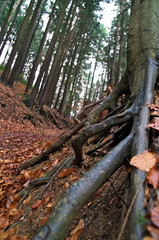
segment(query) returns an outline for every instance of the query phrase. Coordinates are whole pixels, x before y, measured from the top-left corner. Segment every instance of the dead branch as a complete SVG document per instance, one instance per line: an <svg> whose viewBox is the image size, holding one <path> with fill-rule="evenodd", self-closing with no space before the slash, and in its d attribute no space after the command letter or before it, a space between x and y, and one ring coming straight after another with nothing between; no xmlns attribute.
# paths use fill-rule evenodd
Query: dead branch
<svg viewBox="0 0 159 240"><path fill-rule="evenodd" d="M37 156L27 161L23 164L19 166L19 172L23 170L40 162L44 161L48 158L50 154L54 152L62 146L66 141L67 140L73 136L71 135L73 135L78 131L84 126L84 122L83 122L78 125L77 125L72 129L68 131L63 135L61 137L58 141L54 143L48 148L40 154Z"/></svg>

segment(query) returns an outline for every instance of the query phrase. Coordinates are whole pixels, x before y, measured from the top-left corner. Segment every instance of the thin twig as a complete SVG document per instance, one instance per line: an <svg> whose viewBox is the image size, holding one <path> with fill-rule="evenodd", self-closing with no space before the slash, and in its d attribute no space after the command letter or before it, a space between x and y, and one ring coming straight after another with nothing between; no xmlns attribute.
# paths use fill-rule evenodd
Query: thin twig
<svg viewBox="0 0 159 240"><path fill-rule="evenodd" d="M145 176L139 187L136 193L133 198L128 210L123 223L117 239L117 240L121 240L122 236L124 232L125 227L127 223L129 217L134 204L140 191L142 187L144 182L145 182L146 177Z"/></svg>
<svg viewBox="0 0 159 240"><path fill-rule="evenodd" d="M115 188L114 184L109 180L110 184L112 187L114 191L117 196L123 203L128 209L129 206L127 204L118 193L116 189Z"/></svg>

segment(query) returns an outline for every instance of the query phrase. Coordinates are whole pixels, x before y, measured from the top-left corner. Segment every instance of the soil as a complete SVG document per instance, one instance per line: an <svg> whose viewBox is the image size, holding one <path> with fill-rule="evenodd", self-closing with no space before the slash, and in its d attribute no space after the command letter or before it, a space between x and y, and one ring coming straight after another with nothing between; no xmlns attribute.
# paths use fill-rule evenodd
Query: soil
<svg viewBox="0 0 159 240"><path fill-rule="evenodd" d="M63 124L63 128L59 128L55 122L41 115L37 111L32 111L23 104L23 94L25 86L20 83L16 83L16 86L12 89L0 84L0 129L1 133L0 140L0 173L1 177L0 196L0 227L1 239L13 240L20 239L31 239L48 218L55 204L66 188L75 181L96 162L99 161L108 150L104 147L93 154L85 157L83 169L72 166L65 170L61 171L50 185L46 189L46 185L39 186L29 191L21 203L19 204L21 198L19 194L21 190L26 188L28 183L32 180L43 176L49 170L62 160L70 156L73 152L69 141L61 148L49 157L46 161L29 168L18 174L17 168L24 162L40 153L54 142L58 140L61 135L69 129L64 119ZM113 240L117 239L121 224L124 218L127 207L125 195L125 189L129 189L129 172L126 167L122 167L94 194L88 203L79 213L70 230L71 234L68 238L68 240L78 239L83 240L99 240L104 239ZM83 222L79 232L77 229L79 222ZM40 195L45 188L44 194ZM90 147L86 145L86 149ZM3 230L7 228L7 232Z"/></svg>

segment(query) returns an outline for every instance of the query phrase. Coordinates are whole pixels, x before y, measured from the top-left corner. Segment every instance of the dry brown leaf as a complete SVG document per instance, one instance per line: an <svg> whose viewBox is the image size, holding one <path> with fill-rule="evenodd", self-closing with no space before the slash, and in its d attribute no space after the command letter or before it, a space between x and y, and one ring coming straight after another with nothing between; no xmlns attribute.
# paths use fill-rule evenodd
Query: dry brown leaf
<svg viewBox="0 0 159 240"><path fill-rule="evenodd" d="M31 199L31 196L30 196L24 200L23 203L24 205L29 203Z"/></svg>
<svg viewBox="0 0 159 240"><path fill-rule="evenodd" d="M149 172L150 169L154 167L155 167L155 166L157 162L157 157L155 153L150 152L146 151L147 152L144 152L135 156L131 159L130 164L143 171Z"/></svg>
<svg viewBox="0 0 159 240"><path fill-rule="evenodd" d="M68 240L78 240L78 239L80 236L84 227L84 221L85 220L81 219L80 220L75 228L71 231L70 235L71 236L66 239Z"/></svg>
<svg viewBox="0 0 159 240"><path fill-rule="evenodd" d="M7 239L8 235L8 233L1 230L0 231L0 240L4 240Z"/></svg>
<svg viewBox="0 0 159 240"><path fill-rule="evenodd" d="M159 105L155 104L147 104L147 106L151 109L149 110L154 110L159 111Z"/></svg>
<svg viewBox="0 0 159 240"><path fill-rule="evenodd" d="M149 127L150 127L158 131L159 131L159 118L158 117L154 117L151 122L148 126Z"/></svg>
<svg viewBox="0 0 159 240"><path fill-rule="evenodd" d="M38 200L30 207L34 208L32 209L40 207L44 204L42 204L42 200Z"/></svg>
<svg viewBox="0 0 159 240"><path fill-rule="evenodd" d="M77 169L72 167L69 168L61 170L59 174L58 173L58 178L61 178L69 176L72 172L77 171Z"/></svg>
<svg viewBox="0 0 159 240"><path fill-rule="evenodd" d="M149 236L146 236L142 239L145 240L156 240L154 238Z"/></svg>
<svg viewBox="0 0 159 240"><path fill-rule="evenodd" d="M155 207L151 209L150 212L150 217L151 221L155 226L159 228L159 207Z"/></svg>
<svg viewBox="0 0 159 240"><path fill-rule="evenodd" d="M148 182L148 183L152 185L155 190L159 187L159 169L155 170L157 169L154 168L150 169L150 170L147 176Z"/></svg>
<svg viewBox="0 0 159 240"><path fill-rule="evenodd" d="M147 230L151 233L152 237L156 240L159 240L159 229L156 228L150 225L148 225L147 228Z"/></svg>
<svg viewBox="0 0 159 240"><path fill-rule="evenodd" d="M64 185L64 189L66 189L71 185L67 182L65 182Z"/></svg>
<svg viewBox="0 0 159 240"><path fill-rule="evenodd" d="M8 227L9 223L9 220L2 216L0 218L0 229L4 229Z"/></svg>

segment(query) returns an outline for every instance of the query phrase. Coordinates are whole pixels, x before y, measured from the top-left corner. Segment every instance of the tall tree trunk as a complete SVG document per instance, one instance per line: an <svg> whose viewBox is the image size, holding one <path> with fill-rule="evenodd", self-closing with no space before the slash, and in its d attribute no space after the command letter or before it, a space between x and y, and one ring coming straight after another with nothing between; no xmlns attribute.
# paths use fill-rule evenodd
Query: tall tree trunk
<svg viewBox="0 0 159 240"><path fill-rule="evenodd" d="M16 11L12 20L12 23L10 25L8 30L7 31L5 38L4 38L0 48L0 57L6 44L10 35L16 19L22 4L24 0L21 0L19 3L19 4L16 9Z"/></svg>
<svg viewBox="0 0 159 240"><path fill-rule="evenodd" d="M21 42L24 36L25 32L26 31L29 20L31 17L34 4L34 3L35 2L31 1L27 10L26 14L22 23L19 31L15 42L12 50L8 61L3 72L1 77L1 81L7 83L11 69L11 67L17 52L21 45Z"/></svg>
<svg viewBox="0 0 159 240"><path fill-rule="evenodd" d="M25 34L25 36L22 41L20 48L18 52L18 55L14 64L14 66L11 73L9 78L6 82L9 86L13 86L14 81L16 81L17 80L19 75L22 70L22 68L24 64L24 60L26 56L30 42L34 33L36 26L36 22L38 18L39 12L41 11L41 7L45 0L38 0L36 7L34 11L34 13L32 17L28 26L28 28Z"/></svg>
<svg viewBox="0 0 159 240"><path fill-rule="evenodd" d="M48 71L51 59L54 52L54 48L56 43L57 37L61 27L64 17L65 17L66 9L68 5L68 0L66 0L64 5L63 5L61 10L60 15L58 18L58 20L54 31L53 36L48 49L43 63L40 69L39 74L37 78L36 82L31 93L27 96L26 101L27 106L32 107L36 98L41 81L41 80L44 75L44 73Z"/></svg>
<svg viewBox="0 0 159 240"><path fill-rule="evenodd" d="M35 76L36 71L38 66L41 59L41 56L43 49L46 39L48 32L52 23L54 17L54 13L58 0L56 0L52 9L52 11L49 18L46 28L44 33L39 47L38 52L34 61L32 69L29 77L28 80L27 86L25 90L26 93L31 89Z"/></svg>
<svg viewBox="0 0 159 240"><path fill-rule="evenodd" d="M8 26L9 21L12 13L15 2L15 0L12 0L12 1L9 8L8 13L1 28L0 35L0 46L2 42L7 28Z"/></svg>
<svg viewBox="0 0 159 240"><path fill-rule="evenodd" d="M8 0L4 0L1 6L0 11L0 15L1 15L8 2Z"/></svg>
<svg viewBox="0 0 159 240"><path fill-rule="evenodd" d="M61 34L60 33L60 38L55 55L53 61L51 69L48 77L44 88L42 97L39 102L40 107L41 107L45 104L49 106L51 106L52 102L52 96L54 95L55 91L56 84L58 80L54 74L57 75L60 70L61 69L59 69L62 63L61 63L64 56L64 51L65 49L61 46L65 43L63 41L65 40L67 44L67 38L66 33L68 28L68 24L72 13L72 10L74 10L73 17L74 17L75 12L76 8L76 5L74 5L74 1L73 0L67 15L67 18L63 27L63 30ZM71 25L73 20L73 19L71 21ZM56 69L56 73L55 71ZM69 35L69 32L68 33Z"/></svg>

